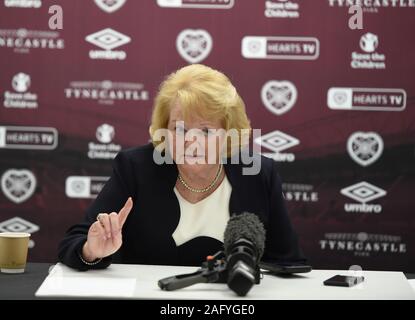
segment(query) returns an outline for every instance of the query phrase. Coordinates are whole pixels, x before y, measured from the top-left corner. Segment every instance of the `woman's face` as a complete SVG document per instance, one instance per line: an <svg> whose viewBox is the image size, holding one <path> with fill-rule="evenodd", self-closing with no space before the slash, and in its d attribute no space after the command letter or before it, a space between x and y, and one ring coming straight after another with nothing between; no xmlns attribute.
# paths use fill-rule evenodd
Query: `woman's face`
<svg viewBox="0 0 415 320"><path fill-rule="evenodd" d="M170 115L168 127L170 134L168 143L170 152L174 160L181 170L191 173L197 173L207 168L207 166L216 166L222 156L225 138L225 133L222 124L219 120L214 121L200 118L201 117L192 117L187 121L184 120L180 103L176 101L173 105L170 111Z"/></svg>

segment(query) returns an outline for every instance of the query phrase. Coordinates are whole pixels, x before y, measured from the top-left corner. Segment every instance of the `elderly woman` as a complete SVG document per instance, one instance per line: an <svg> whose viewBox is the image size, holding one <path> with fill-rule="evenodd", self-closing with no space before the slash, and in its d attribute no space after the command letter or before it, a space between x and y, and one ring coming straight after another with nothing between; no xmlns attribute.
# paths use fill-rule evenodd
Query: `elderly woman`
<svg viewBox="0 0 415 320"><path fill-rule="evenodd" d="M249 212L256 214L262 222L266 231L266 239L263 261L282 263L298 263L304 261L286 210L276 163L272 160L258 155L252 158L260 169L256 174L244 174L245 164L240 161L222 161L241 154L246 141L243 133L251 129L242 100L228 78L220 72L203 65L189 65L168 76L161 86L155 101L150 130L153 143L119 152L114 161L112 176L88 210L84 221L69 228L59 247L59 260L68 266L82 270L104 268L113 262L139 264L200 265L207 256L223 249L224 231L231 215ZM227 133L232 130L240 133L239 139L230 143ZM162 163L159 161L164 155L167 160Z"/></svg>

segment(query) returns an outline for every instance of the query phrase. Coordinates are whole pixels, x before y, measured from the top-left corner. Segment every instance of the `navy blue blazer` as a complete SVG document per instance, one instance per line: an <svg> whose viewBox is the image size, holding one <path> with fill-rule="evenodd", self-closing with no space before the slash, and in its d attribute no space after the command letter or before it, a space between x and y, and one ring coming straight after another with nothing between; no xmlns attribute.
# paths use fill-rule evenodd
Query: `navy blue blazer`
<svg viewBox="0 0 415 320"><path fill-rule="evenodd" d="M172 235L178 225L180 216L180 208L178 200L173 190L178 176L177 166L173 164L156 164L153 160L154 147L150 144L120 151L113 162L113 173L98 196L89 208L83 221L69 228L59 246L58 251L59 260L68 266L81 270L105 268L112 263L171 265L186 265L199 266L205 259L207 255L211 255L223 249L223 243L207 236L194 238L179 246L176 245ZM232 188L229 206L230 215L245 212L255 213L263 223L266 231L266 240L263 261L282 263L304 263L305 260L299 247L298 240L290 222L285 205L276 163L274 160L259 155L254 157L254 161L260 161L261 169L258 175L243 175L241 169L252 165L224 163L224 170ZM96 221L96 216L102 212L118 212L130 195L133 199L134 205L122 229L123 243L119 251L113 255L105 258L95 266L87 266L80 260L79 255L86 240L90 225Z"/></svg>

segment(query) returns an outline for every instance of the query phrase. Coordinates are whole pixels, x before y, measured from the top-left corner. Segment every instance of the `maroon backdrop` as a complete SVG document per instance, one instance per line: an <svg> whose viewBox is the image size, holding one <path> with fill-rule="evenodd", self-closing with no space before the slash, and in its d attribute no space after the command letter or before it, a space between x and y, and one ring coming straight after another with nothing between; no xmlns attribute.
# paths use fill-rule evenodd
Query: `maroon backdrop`
<svg viewBox="0 0 415 320"><path fill-rule="evenodd" d="M244 99L253 127L261 129L262 152L278 160L289 212L306 254L315 268L347 268L351 265L360 265L365 269L415 271L414 168L415 106L414 55L415 5L413 1L367 1L364 7L364 29L352 31L348 26L348 4L342 0L274 1L254 0L216 1L183 0L145 1L119 0L15 1L1 0L0 7L0 174L0 231L28 231L33 234L29 256L30 261L56 261L57 244L69 226L79 221L111 172L111 160L120 149L147 143L152 103L158 87L165 75L187 64L200 62L221 70L230 77ZM48 9L55 3L63 8L63 30L50 30Z"/></svg>

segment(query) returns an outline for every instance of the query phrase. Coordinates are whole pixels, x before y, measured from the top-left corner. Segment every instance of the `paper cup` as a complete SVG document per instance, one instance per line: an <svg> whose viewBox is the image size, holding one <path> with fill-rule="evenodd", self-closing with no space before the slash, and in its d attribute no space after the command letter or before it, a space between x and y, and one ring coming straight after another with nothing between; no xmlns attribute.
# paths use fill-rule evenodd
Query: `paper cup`
<svg viewBox="0 0 415 320"><path fill-rule="evenodd" d="M29 233L9 232L0 233L0 272L7 273L23 273L25 270L27 259L28 247L30 235Z"/></svg>

